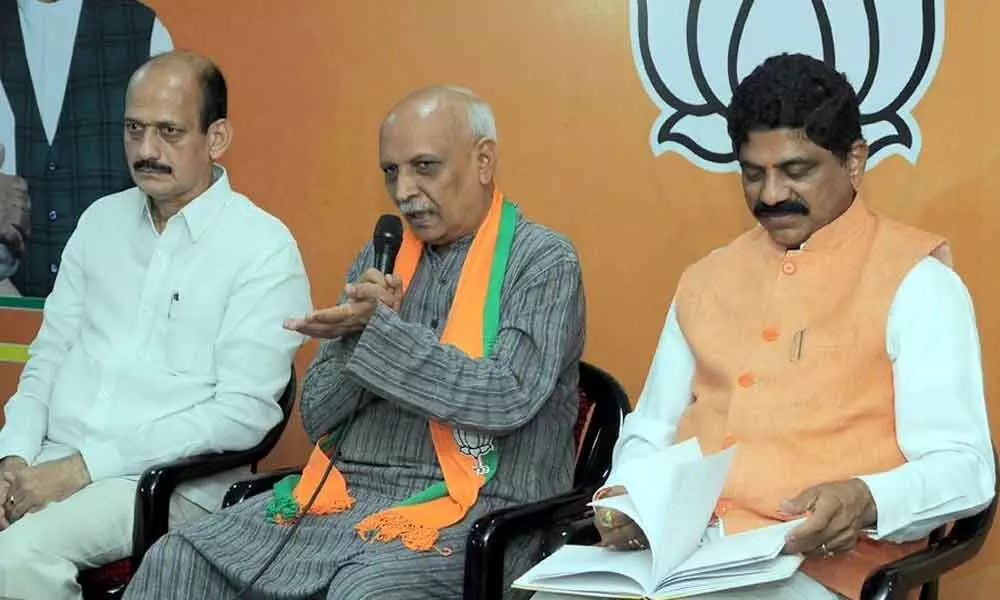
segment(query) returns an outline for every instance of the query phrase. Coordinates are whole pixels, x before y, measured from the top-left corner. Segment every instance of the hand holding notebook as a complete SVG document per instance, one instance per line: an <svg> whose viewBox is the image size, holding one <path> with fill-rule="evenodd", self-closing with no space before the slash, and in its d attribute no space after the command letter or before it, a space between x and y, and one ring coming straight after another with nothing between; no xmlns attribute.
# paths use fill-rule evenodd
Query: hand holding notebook
<svg viewBox="0 0 1000 600"><path fill-rule="evenodd" d="M780 580L791 576L803 560L802 555L781 555L787 533L800 523L802 519L726 537L708 529L712 514L722 490L735 447L704 458L696 440L690 440L631 463L621 475L628 493L595 501L590 505L620 511L635 522L648 540L649 548L641 551L624 551L592 546L567 545L554 553L515 581L514 588L611 598L675 598Z"/></svg>

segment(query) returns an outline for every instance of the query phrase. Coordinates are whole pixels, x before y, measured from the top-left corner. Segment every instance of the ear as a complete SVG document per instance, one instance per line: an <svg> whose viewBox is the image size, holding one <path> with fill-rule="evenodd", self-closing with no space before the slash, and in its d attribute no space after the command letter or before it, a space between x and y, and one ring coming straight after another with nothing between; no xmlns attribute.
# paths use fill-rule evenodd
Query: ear
<svg viewBox="0 0 1000 600"><path fill-rule="evenodd" d="M493 181L497 165L497 145L495 140L487 138L478 141L473 150L479 177L479 181L481 185L488 185Z"/></svg>
<svg viewBox="0 0 1000 600"><path fill-rule="evenodd" d="M846 166L851 184L856 193L859 191L865 171L865 167L869 152L869 147L864 141L859 139L853 143L849 151L846 162Z"/></svg>
<svg viewBox="0 0 1000 600"><path fill-rule="evenodd" d="M213 161L218 161L230 146L233 136L233 130L231 124L227 119L223 118L217 120L210 125L207 131L209 154Z"/></svg>

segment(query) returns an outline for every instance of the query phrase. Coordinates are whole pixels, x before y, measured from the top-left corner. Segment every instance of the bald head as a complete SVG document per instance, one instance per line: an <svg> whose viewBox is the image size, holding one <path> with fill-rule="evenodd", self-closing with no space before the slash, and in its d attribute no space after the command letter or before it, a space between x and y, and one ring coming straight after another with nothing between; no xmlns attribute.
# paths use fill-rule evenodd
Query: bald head
<svg viewBox="0 0 1000 600"><path fill-rule="evenodd" d="M496 128L491 110L486 102L469 90L453 86L433 86L416 90L395 104L381 125L379 138L380 166L384 174L387 190L417 236L426 243L433 245L448 244L475 232L488 211L494 188L493 179L497 161L496 148Z"/></svg>
<svg viewBox="0 0 1000 600"><path fill-rule="evenodd" d="M496 125L492 110L484 100L469 89L457 86L443 85L436 85L417 89L406 96L393 107L383 122L383 127L391 124L401 117L406 117L422 119L434 117L447 117L450 126L455 128L455 134L468 137L474 142L484 139L497 141Z"/></svg>
<svg viewBox="0 0 1000 600"><path fill-rule="evenodd" d="M134 72L129 83L128 90L130 94L134 85L149 77L156 77L164 81L171 81L175 84L191 84L200 91L200 127L204 133L211 123L227 117L228 103L226 82L221 72L215 63L203 55L187 50L177 50L153 56Z"/></svg>

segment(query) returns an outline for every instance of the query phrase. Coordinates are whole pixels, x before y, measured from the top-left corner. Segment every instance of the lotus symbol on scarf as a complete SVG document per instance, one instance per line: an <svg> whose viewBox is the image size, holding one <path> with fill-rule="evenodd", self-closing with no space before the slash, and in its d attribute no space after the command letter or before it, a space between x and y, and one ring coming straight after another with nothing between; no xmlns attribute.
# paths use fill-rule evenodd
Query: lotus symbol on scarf
<svg viewBox="0 0 1000 600"><path fill-rule="evenodd" d="M487 475L489 467L483 463L482 458L494 449L494 441L493 437L478 432L454 429L453 436L460 452L470 456L477 461L475 472L481 475Z"/></svg>

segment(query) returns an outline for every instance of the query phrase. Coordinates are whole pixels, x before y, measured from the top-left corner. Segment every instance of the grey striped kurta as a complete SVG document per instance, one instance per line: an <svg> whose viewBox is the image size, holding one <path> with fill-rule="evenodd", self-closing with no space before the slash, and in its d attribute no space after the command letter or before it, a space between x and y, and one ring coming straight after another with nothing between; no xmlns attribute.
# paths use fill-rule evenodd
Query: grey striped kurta
<svg viewBox="0 0 1000 600"><path fill-rule="evenodd" d="M578 362L584 345L585 307L579 262L573 247L564 237L519 216L501 298L501 325L492 357L476 360L439 341L471 238L460 240L445 249L425 249L398 315L381 304L362 333L324 342L304 379L301 409L304 426L313 441L347 419L356 408L355 420L342 441L337 464L357 502L350 511L332 516L306 516L280 555L253 587L251 598L327 598L333 600L461 599L465 539L471 522L492 510L545 498L570 489L573 466L572 431L577 411ZM126 594L126 599L222 599L231 598L263 565L289 529L266 521L264 511L270 492L167 534L148 553ZM364 516L388 507L442 478L429 434L428 417L463 430L494 435L500 456L499 468L464 521L442 531L437 547L453 550L451 556L406 550L399 541L364 543L352 529ZM507 571L509 578L525 570L535 550L533 540L526 540L520 552L513 552ZM374 263L371 243L358 256L347 278L351 282Z"/></svg>

